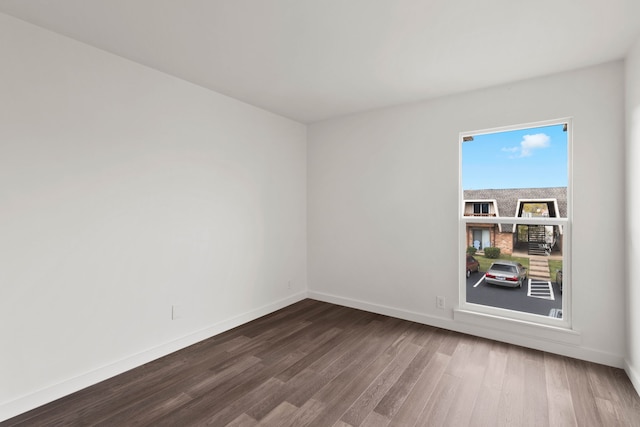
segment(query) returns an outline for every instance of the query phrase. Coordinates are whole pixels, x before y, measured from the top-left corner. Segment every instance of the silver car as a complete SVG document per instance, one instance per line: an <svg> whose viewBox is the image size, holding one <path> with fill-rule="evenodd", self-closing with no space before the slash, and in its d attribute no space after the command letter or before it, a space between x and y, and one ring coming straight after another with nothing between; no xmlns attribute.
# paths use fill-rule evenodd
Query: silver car
<svg viewBox="0 0 640 427"><path fill-rule="evenodd" d="M527 275L526 268L521 263L510 261L495 261L490 267L486 273L485 277L485 281L490 284L511 287L521 287L527 279Z"/></svg>

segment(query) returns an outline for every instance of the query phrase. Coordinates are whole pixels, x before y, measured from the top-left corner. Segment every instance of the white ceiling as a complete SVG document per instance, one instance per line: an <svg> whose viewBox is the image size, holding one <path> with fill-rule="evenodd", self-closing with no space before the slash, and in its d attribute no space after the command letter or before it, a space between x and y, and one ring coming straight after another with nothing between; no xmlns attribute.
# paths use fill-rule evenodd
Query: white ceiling
<svg viewBox="0 0 640 427"><path fill-rule="evenodd" d="M582 67L622 58L640 34L640 0L240 0L0 0L0 11L210 89L305 123L365 110L440 96Z"/></svg>

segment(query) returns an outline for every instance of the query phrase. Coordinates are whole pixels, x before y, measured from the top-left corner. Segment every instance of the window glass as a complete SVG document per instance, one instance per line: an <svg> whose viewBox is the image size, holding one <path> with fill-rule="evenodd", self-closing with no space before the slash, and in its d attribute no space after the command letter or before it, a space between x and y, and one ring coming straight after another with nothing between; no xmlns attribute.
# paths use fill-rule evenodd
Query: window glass
<svg viewBox="0 0 640 427"><path fill-rule="evenodd" d="M461 251L472 257L478 268L466 268L461 277L461 305L468 309L498 313L512 317L533 317L546 323L557 321L567 323L568 296L567 251L569 244L569 144L570 120L562 120L543 124L461 134Z"/></svg>

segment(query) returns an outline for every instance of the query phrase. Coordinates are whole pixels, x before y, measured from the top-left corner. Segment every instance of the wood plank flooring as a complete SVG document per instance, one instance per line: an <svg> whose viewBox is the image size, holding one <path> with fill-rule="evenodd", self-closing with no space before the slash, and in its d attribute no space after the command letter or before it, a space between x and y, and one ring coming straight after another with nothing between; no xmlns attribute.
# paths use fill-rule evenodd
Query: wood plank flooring
<svg viewBox="0 0 640 427"><path fill-rule="evenodd" d="M640 426L640 399L623 371L617 369L461 334L397 319L311 300L305 300L289 307L125 373L2 423L8 426L283 426L592 426Z"/></svg>

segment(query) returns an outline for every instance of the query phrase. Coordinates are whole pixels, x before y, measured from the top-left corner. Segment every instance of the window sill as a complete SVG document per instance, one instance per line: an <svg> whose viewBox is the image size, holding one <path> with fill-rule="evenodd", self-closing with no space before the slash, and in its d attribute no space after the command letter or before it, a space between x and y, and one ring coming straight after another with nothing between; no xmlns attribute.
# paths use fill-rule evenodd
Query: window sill
<svg viewBox="0 0 640 427"><path fill-rule="evenodd" d="M548 325L522 320L509 318L462 309L454 309L454 321L471 325L475 328L479 327L485 329L506 333L520 337L546 341L577 346L581 344L581 333L574 330L563 327Z"/></svg>

